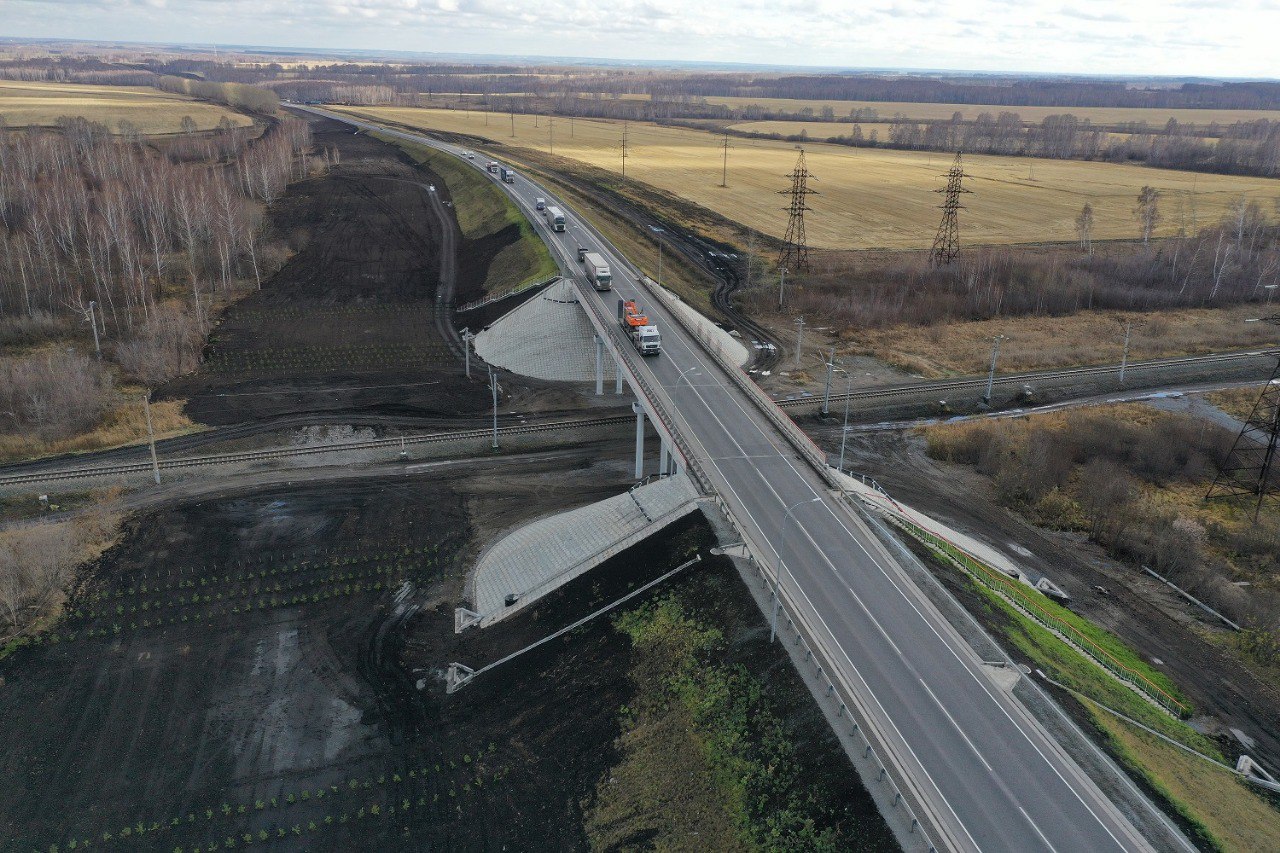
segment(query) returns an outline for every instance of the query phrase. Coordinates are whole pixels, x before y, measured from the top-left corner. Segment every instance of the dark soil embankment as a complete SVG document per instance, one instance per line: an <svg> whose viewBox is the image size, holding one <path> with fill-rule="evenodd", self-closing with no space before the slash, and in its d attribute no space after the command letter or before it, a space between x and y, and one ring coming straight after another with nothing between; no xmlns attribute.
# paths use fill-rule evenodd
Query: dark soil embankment
<svg viewBox="0 0 1280 853"><path fill-rule="evenodd" d="M340 164L323 176L292 185L270 211L271 226L296 254L257 292L230 308L211 336L205 363L196 374L177 380L164 389L164 396L189 398L188 415L204 423L223 424L293 413L355 410L386 413L447 414L483 410L487 398L481 385L467 382L458 369L457 343L446 336L448 317L438 311L438 299L449 300L451 287L468 294L478 288L471 265L442 264L442 215L448 228L457 227L427 187L443 183L428 171L416 168L396 149L330 120L314 119L315 144L339 152ZM442 269L454 279L441 281Z"/></svg>
<svg viewBox="0 0 1280 853"><path fill-rule="evenodd" d="M456 695L446 696L440 677L451 660L479 666L552 632L711 544L706 526L692 519L628 552L498 627L456 636L451 618L463 586L461 561L481 544L482 531L615 493L626 484L626 464L585 460L525 462L518 476L436 474L279 488L180 506L130 521L124 541L82 575L65 619L42 645L20 651L0 664L0 735L10 746L0 758L0 847L22 851L91 840L95 849L223 849L269 842L279 850L586 849L584 814L616 761L622 711L635 690L628 639L603 618L481 677ZM669 593L726 635L723 665L741 663L764 684L804 765L801 776L837 794L839 831L876 840L884 831L834 739L779 648L767 644L764 622L730 567L714 560L636 600ZM405 582L414 587L421 611L396 603Z"/></svg>

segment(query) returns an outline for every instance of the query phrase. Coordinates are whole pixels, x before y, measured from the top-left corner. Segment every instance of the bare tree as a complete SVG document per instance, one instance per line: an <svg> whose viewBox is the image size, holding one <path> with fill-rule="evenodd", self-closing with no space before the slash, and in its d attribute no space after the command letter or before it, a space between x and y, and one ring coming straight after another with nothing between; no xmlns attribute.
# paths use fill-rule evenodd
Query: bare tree
<svg viewBox="0 0 1280 853"><path fill-rule="evenodd" d="M1144 245L1148 243L1160 219L1160 214L1158 208L1160 193L1157 189L1145 185L1140 191L1134 213L1141 226Z"/></svg>
<svg viewBox="0 0 1280 853"><path fill-rule="evenodd" d="M1075 221L1076 230L1080 240L1081 247L1091 255L1092 254L1091 235L1094 222L1094 212L1091 204L1086 202L1083 206L1078 216Z"/></svg>

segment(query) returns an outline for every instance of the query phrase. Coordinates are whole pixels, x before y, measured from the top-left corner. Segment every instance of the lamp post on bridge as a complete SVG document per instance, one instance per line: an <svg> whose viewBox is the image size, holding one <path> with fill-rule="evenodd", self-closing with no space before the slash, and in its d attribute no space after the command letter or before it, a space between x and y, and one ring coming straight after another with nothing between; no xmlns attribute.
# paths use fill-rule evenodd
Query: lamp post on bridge
<svg viewBox="0 0 1280 853"><path fill-rule="evenodd" d="M662 234L665 234L665 228L650 225L649 227L657 236L658 251L657 270L657 285L661 287L663 244Z"/></svg>
<svg viewBox="0 0 1280 853"><path fill-rule="evenodd" d="M770 642L774 641L776 634L777 621L782 580L785 572L785 563L783 552L788 528L786 523L796 508L805 504L821 501L821 496L799 501L789 507L784 515L779 547L777 551L778 565L775 580L774 600L771 619Z"/></svg>

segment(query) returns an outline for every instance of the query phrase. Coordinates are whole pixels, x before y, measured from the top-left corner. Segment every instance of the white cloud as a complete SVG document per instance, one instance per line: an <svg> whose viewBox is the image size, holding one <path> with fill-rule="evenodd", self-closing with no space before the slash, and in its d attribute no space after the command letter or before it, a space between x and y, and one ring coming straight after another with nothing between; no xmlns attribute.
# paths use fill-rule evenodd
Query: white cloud
<svg viewBox="0 0 1280 853"><path fill-rule="evenodd" d="M431 52L591 57L618 59L705 60L769 64L1092 73L1275 77L1278 69L1269 42L1280 29L1280 0L1139 0L1118 6L1110 0L862 0L620 0L610 3L591 0L315 0L302 7L294 0L1 0L0 35L241 44L290 47L387 49Z"/></svg>

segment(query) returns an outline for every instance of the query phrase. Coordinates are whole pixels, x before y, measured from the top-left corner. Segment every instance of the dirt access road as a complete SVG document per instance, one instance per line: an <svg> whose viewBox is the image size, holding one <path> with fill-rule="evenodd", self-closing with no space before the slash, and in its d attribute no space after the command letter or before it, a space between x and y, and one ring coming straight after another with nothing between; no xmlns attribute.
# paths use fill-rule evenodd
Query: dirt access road
<svg viewBox="0 0 1280 853"><path fill-rule="evenodd" d="M875 478L898 500L960 531L985 541L1024 567L1045 574L1072 595L1071 609L1117 635L1179 684L1200 714L1193 722L1210 735L1221 738L1228 755L1243 750L1233 742L1227 728L1238 728L1257 743L1247 751L1268 767L1280 766L1280 693L1202 635L1222 628L1159 583L1108 557L1103 550L1079 536L1042 530L996 503L990 480L960 465L944 465L925 456L922 439L898 432L852 433L847 448L847 467ZM839 437L828 431L817 436L822 446L838 449ZM1109 596L1094 592L1095 584L1109 589Z"/></svg>

